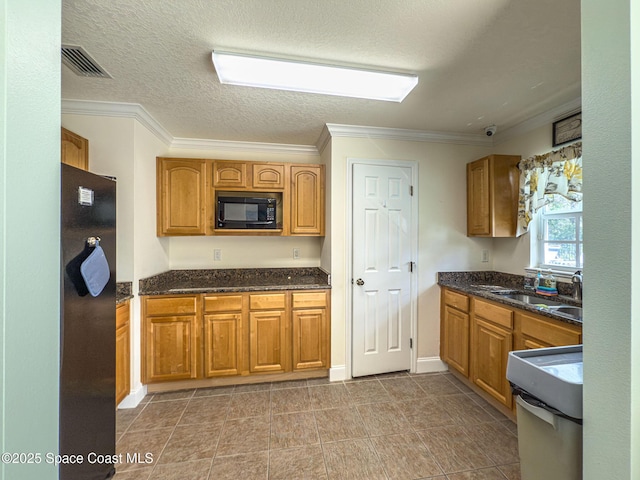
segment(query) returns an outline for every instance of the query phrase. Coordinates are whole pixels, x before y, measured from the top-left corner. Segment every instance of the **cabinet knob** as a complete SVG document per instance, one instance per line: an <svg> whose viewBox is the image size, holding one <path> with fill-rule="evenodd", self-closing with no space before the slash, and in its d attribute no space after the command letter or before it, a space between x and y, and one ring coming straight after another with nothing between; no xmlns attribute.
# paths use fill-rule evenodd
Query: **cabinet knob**
<svg viewBox="0 0 640 480"><path fill-rule="evenodd" d="M363 286L365 282L360 278L356 280L356 284L359 286Z"/></svg>

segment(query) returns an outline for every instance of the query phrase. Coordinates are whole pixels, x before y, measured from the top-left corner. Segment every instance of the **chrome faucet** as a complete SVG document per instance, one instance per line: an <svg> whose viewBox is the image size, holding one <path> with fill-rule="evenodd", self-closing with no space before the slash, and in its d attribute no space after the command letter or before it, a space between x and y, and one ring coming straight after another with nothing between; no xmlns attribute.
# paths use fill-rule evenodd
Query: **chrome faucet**
<svg viewBox="0 0 640 480"><path fill-rule="evenodd" d="M573 299L582 301L583 293L583 276L581 270L577 270L573 275L571 280L573 285Z"/></svg>

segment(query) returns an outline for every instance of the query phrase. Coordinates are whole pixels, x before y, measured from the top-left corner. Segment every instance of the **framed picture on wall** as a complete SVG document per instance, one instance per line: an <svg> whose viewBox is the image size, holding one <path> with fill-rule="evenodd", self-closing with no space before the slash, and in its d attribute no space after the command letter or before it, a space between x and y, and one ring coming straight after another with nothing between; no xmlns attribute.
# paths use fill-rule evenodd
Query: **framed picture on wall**
<svg viewBox="0 0 640 480"><path fill-rule="evenodd" d="M582 136L582 125L581 112L578 112L553 123L553 147L580 139Z"/></svg>

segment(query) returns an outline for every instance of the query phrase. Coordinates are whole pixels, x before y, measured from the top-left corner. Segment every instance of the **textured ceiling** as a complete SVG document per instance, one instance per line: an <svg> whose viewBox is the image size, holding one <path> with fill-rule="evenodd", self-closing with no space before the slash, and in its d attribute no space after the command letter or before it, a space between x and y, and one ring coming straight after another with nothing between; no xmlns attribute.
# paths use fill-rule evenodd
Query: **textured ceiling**
<svg viewBox="0 0 640 480"><path fill-rule="evenodd" d="M482 134L485 126L495 123L500 131L580 97L580 0L237 0L63 0L62 44L82 45L113 78L105 79L78 77L64 65L62 69L62 98L141 104L173 137L309 145L315 144L325 123L408 129L435 132ZM385 102L220 85L211 62L211 51L218 49L413 72L419 74L419 85L401 104Z"/></svg>

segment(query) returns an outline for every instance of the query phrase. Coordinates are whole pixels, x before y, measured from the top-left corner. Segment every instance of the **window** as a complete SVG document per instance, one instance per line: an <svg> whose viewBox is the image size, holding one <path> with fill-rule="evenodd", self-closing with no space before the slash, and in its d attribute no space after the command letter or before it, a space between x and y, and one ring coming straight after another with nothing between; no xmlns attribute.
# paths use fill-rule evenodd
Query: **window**
<svg viewBox="0 0 640 480"><path fill-rule="evenodd" d="M583 267L583 235L582 202L573 202L559 195L547 195L548 203L540 210L539 215L540 220L538 240L538 256L540 267L560 270L564 269L574 271Z"/></svg>

